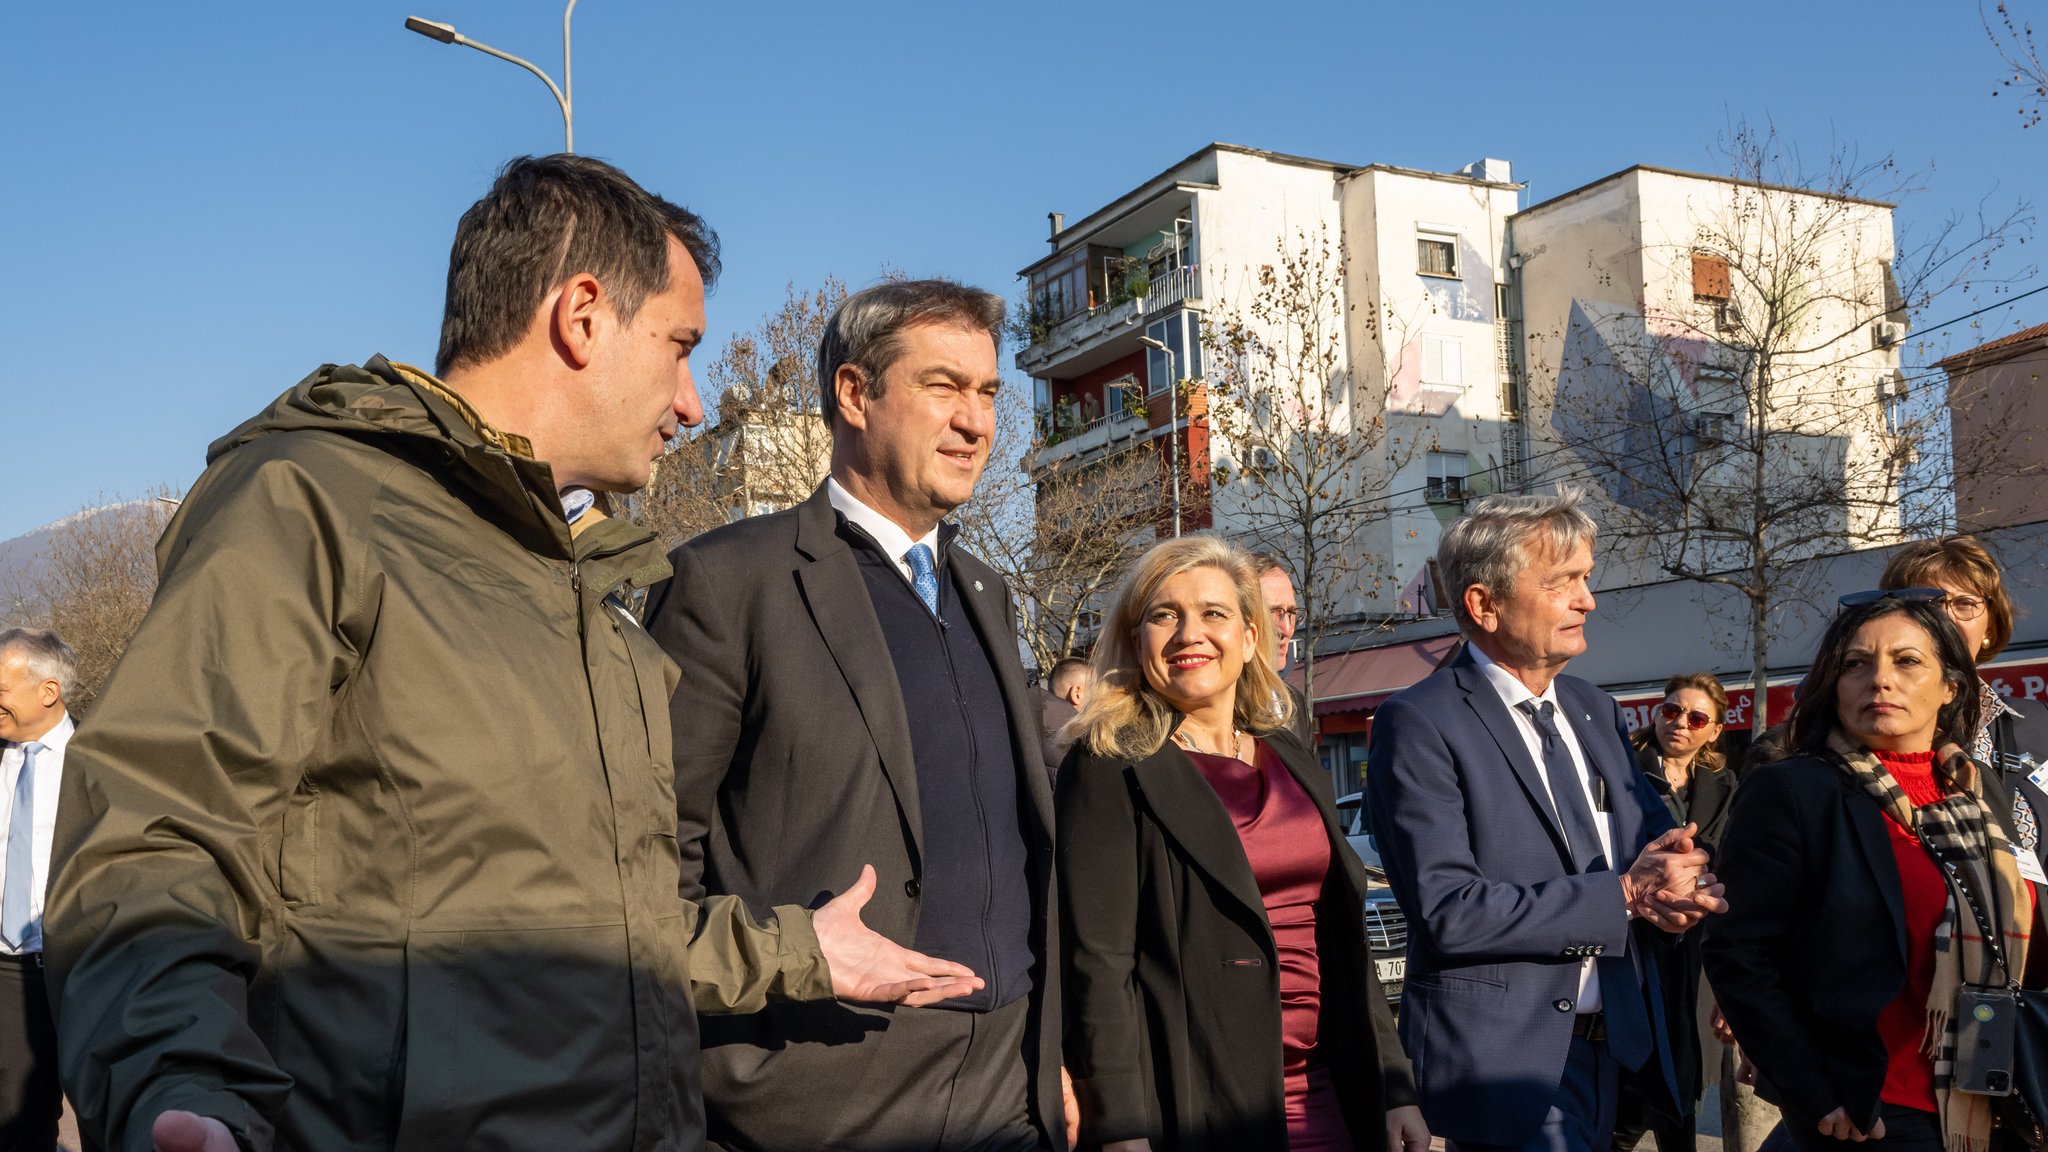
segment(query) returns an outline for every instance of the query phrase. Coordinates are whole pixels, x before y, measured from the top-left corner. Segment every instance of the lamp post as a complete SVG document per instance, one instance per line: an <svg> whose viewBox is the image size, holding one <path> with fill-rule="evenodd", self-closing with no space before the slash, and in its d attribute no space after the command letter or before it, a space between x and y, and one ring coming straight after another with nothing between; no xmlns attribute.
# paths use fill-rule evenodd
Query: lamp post
<svg viewBox="0 0 2048 1152"><path fill-rule="evenodd" d="M528 60L502 51L459 33L452 24L426 20L418 17L407 17L403 25L409 30L441 43L466 46L524 68L539 78L547 87L559 106L564 124L565 141L564 152L573 153L572 88L570 43L570 21L578 0L569 0L563 15L563 82L559 87L543 70Z"/></svg>
<svg viewBox="0 0 2048 1152"><path fill-rule="evenodd" d="M1174 350L1161 340L1140 335L1139 342L1164 353L1167 359L1169 400L1169 432L1172 480L1173 536L1178 539L1182 534L1182 512L1177 393L1179 383L1176 371L1176 360Z"/></svg>

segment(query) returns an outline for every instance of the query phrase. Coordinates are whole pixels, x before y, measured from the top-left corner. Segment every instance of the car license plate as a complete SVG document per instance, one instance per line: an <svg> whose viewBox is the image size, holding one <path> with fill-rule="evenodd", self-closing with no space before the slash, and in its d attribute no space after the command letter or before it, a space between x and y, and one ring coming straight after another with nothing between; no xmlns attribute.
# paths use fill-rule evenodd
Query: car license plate
<svg viewBox="0 0 2048 1152"><path fill-rule="evenodd" d="M1406 961L1405 957L1386 959L1376 959L1375 963L1378 979L1383 983L1405 979Z"/></svg>

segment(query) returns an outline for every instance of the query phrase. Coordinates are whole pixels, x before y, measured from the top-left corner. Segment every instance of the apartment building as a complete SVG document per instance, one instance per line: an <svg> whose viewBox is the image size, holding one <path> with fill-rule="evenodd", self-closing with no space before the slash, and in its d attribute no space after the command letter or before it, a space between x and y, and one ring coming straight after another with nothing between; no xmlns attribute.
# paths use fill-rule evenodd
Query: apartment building
<svg viewBox="0 0 2048 1152"><path fill-rule="evenodd" d="M2048 374L2048 324L2033 326L1944 358L1934 365L1944 373L1951 424L1950 446L1957 528L1966 532L1984 532L1998 527L2048 521L2048 484L2044 484L2041 446L2048 441L2048 400L2039 384Z"/></svg>
<svg viewBox="0 0 2048 1152"><path fill-rule="evenodd" d="M1901 483L1913 455L1899 355L1907 330L1904 304L1892 278L1893 208L1885 203L1638 165L1528 208L1512 217L1511 268L1536 419L1526 477L1532 483L1578 482L1595 492L1612 524L1670 530L1657 542L1615 539L1600 580L1611 587L1660 579L1681 567L1694 571L1747 566L1756 548L1736 542L1766 505L1777 525L1769 557L1774 566L1835 550L1889 544L1901 529Z"/></svg>
<svg viewBox="0 0 2048 1152"><path fill-rule="evenodd" d="M1186 530L1210 527L1241 535L1262 515L1259 485L1247 478L1243 449L1212 433L1207 387L1213 353L1203 345L1204 328L1248 309L1275 264L1307 248L1327 246L1341 290L1337 306L1344 335L1332 427L1359 426L1388 411L1393 475L1358 475L1353 481L1401 491L1393 515L1359 525L1352 546L1376 558L1382 579L1362 582L1340 611L1361 617L1402 612L1402 584L1423 569L1440 527L1502 468L1513 468L1521 442L1510 380L1504 246L1518 191L1505 161L1486 160L1455 173L1323 161L1213 143L1072 224L1054 213L1048 253L1021 271L1030 339L1015 361L1034 380L1042 443L1028 462L1037 474L1082 472L1090 461L1141 446L1178 461Z"/></svg>
<svg viewBox="0 0 2048 1152"><path fill-rule="evenodd" d="M1354 587L1318 646L1316 707L1325 753L1341 788L1350 782L1373 706L1430 662L1401 621L1447 612L1428 570L1443 528L1476 496L1573 482L1589 488L1603 525L1694 515L1724 530L1741 520L1739 469L1761 464L1772 487L1821 493L1796 521L1803 542L1782 559L1884 544L1898 537L1900 472L1911 457L1899 360L1906 314L1893 278L1890 205L1638 165L1525 209L1508 162L1488 158L1451 172L1323 161L1213 143L1073 223L1055 213L1047 253L1023 269L1030 340L1015 361L1035 382L1042 441L1026 462L1038 476L1070 475L1111 454L1144 449L1179 458L1186 526L1245 537L1267 499L1218 426L1209 402L1233 352L1203 341L1221 319L1273 289L1272 267L1325 241L1341 262L1342 355L1331 366L1327 403L1356 429L1378 422L1388 445L1348 483L1374 495L1382 514L1358 525L1345 544L1375 562L1379 576ZM1637 541L1632 553L1603 556L1603 588L1662 579L1661 559ZM1686 537L1698 564L1737 551L1704 530ZM1690 501L1678 513L1660 480Z"/></svg>

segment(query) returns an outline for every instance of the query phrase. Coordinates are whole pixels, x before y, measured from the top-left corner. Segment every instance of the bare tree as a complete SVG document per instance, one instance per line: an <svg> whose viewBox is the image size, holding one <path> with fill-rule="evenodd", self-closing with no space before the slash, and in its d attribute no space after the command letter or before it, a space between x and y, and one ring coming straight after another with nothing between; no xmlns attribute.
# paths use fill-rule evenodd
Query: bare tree
<svg viewBox="0 0 2048 1152"><path fill-rule="evenodd" d="M1063 461L1029 472L1022 448L1036 446L1028 407L1007 388L999 401L998 434L989 465L971 502L955 513L966 546L1003 576L1017 602L1020 636L1041 673L1065 656L1081 654L1092 645L1103 606L1133 559L1158 537L1162 507L1160 492L1165 473L1156 450L1142 439L1083 462Z"/></svg>
<svg viewBox="0 0 2048 1152"><path fill-rule="evenodd" d="M1220 300L1204 327L1207 381L1189 397L1193 409L1223 450L1214 475L1217 526L1239 540L1286 560L1296 581L1301 616L1303 696L1314 705L1316 640L1341 621L1359 614L1361 598L1378 591L1390 574L1385 558L1360 547L1367 528L1389 517L1388 492L1397 472L1411 459L1416 447L1389 431L1384 385L1372 385L1355 374L1346 344L1350 305L1345 286L1346 248L1323 228L1278 241L1272 263L1257 268L1257 289L1248 300Z"/></svg>
<svg viewBox="0 0 2048 1152"><path fill-rule="evenodd" d="M90 505L54 529L40 563L6 596L29 618L57 631L78 655L77 684L66 706L83 716L116 665L153 599L157 582L155 547L178 502L169 488L161 488L142 500Z"/></svg>
<svg viewBox="0 0 2048 1152"><path fill-rule="evenodd" d="M1644 266L1691 270L1691 292L1615 306L1575 300L1557 371L1551 423L1580 464L1551 478L1591 480L1612 506L1602 518L1602 545L1610 559L1739 593L1755 689L1751 731L1768 725L1767 681L1774 613L1825 597L1808 583L1821 568L1794 562L1827 552L1888 543L1945 526L1944 468L1915 466L1922 457L1947 459L1948 447L1939 403L1915 405L1898 360L1909 316L1981 276L1987 258L2029 221L2023 210L1970 231L1951 221L1926 244L1895 254L1890 201L1912 190L1889 158L1867 164L1836 150L1819 172L1808 172L1775 133L1738 126L1727 145L1732 177L1695 197L1692 235L1638 252Z"/></svg>
<svg viewBox="0 0 2048 1152"><path fill-rule="evenodd" d="M634 518L660 534L667 548L731 520L789 507L808 497L829 469L831 438L822 411L815 361L826 321L848 293L840 280L828 278L821 288L803 292L790 285L784 304L753 330L733 336L704 372L704 398L716 419L704 428L677 438L663 458L651 484L633 500Z"/></svg>
<svg viewBox="0 0 2048 1152"><path fill-rule="evenodd" d="M1980 9L1980 17L1986 32L2010 72L1993 91L1995 97L2001 90L2013 92L2020 103L2017 112L2024 128L2039 125L2048 106L2048 67L2044 65L2035 43L2031 23L2014 18L2005 0L1999 0L1994 9L1995 16Z"/></svg>

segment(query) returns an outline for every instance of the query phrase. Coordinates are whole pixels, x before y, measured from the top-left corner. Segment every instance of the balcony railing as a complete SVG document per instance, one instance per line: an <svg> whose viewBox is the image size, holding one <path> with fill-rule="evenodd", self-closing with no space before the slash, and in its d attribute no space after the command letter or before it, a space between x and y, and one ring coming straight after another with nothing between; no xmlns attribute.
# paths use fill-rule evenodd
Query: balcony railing
<svg viewBox="0 0 2048 1152"><path fill-rule="evenodd" d="M1142 311L1146 313L1155 312L1188 299L1200 299L1202 295L1198 264L1191 264L1162 273L1151 281L1143 301Z"/></svg>
<svg viewBox="0 0 2048 1152"><path fill-rule="evenodd" d="M1019 355L1029 371L1034 363L1041 363L1088 343L1106 333L1120 330L1134 320L1201 297L1202 289L1199 264L1191 264L1162 273L1149 282L1144 295L1119 299L1089 308L1077 308L1042 329L1033 329L1034 340Z"/></svg>

